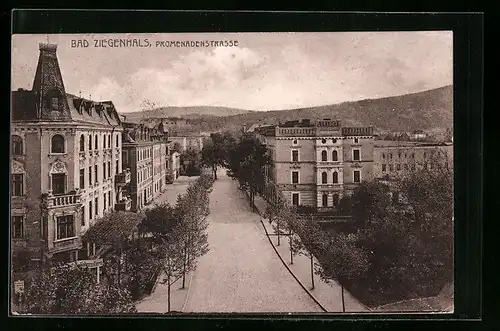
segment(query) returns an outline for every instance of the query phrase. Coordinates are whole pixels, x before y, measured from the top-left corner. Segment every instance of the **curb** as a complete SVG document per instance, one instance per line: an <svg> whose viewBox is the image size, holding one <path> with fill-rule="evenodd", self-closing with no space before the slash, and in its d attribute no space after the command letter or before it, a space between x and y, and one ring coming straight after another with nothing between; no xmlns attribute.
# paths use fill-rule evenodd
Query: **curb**
<svg viewBox="0 0 500 331"><path fill-rule="evenodd" d="M160 276L162 275L163 271L164 270L160 270L160 272L159 272L157 277L156 278L155 282L152 288L150 295L153 293L154 293L155 290L159 282Z"/></svg>
<svg viewBox="0 0 500 331"><path fill-rule="evenodd" d="M252 203L252 206L257 212L261 217L260 218L261 223L264 228L267 237L273 248L280 259L288 270L301 286L318 305L326 312L328 311L315 297L303 284L293 272L289 267L280 254L277 250L275 246L270 237L270 236L276 234L269 234L265 225L263 222L262 214L261 213L256 206L255 203ZM345 292L349 293L353 299L367 310L367 312L372 312L375 310L369 307L362 303L356 298L348 291L344 289ZM333 280L339 285L340 285L337 280ZM354 313L363 313L361 312L351 312Z"/></svg>
<svg viewBox="0 0 500 331"><path fill-rule="evenodd" d="M286 263L282 257L277 250L270 237L261 217L260 220L261 223L264 228L267 237L271 245L283 264L289 272L299 284L313 300L324 312L328 312L328 311L315 297L307 288L298 278L292 271Z"/></svg>
<svg viewBox="0 0 500 331"><path fill-rule="evenodd" d="M184 312L187 305L188 300L190 295L191 290L191 286L194 275L194 271L191 271L188 276L189 278L187 286L187 290L183 305L180 310L182 312Z"/></svg>

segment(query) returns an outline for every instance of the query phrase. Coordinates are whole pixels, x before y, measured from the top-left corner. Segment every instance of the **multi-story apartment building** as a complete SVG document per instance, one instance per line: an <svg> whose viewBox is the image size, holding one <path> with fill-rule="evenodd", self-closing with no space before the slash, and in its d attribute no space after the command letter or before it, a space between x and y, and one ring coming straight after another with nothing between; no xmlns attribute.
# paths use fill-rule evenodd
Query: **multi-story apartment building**
<svg viewBox="0 0 500 331"><path fill-rule="evenodd" d="M351 194L354 188L362 181L373 177L373 127L342 127L340 122L328 119L318 120L314 122L305 119L300 121L290 121L280 125L255 128L255 132L260 139L271 151L272 164L267 170L267 178L281 190L292 205L310 206L325 210L336 207L343 194ZM274 192L266 192L269 196L273 196Z"/></svg>
<svg viewBox="0 0 500 331"><path fill-rule="evenodd" d="M414 170L418 168L424 168L430 170L435 166L437 161L442 160L452 167L453 163L453 147L452 143L422 143L407 141L396 141L376 140L374 146L373 154L374 166L374 174L375 178L390 177L394 177L408 170Z"/></svg>
<svg viewBox="0 0 500 331"><path fill-rule="evenodd" d="M175 135L168 138L174 144L180 144L180 152L183 152L189 149L200 151L203 149L204 141L206 137L200 134L174 133Z"/></svg>
<svg viewBox="0 0 500 331"><path fill-rule="evenodd" d="M126 184L125 173L122 168L121 151L122 126L117 111L111 101L97 102L72 95L66 93L56 53L58 45L40 44L40 53L32 89L12 91L12 148L11 152L12 194L11 201L13 256L18 249L24 248L30 253L32 261L70 261L78 259L78 252L82 247L81 235L103 214L114 209L115 204L122 200L122 195L117 186Z"/></svg>
<svg viewBox="0 0 500 331"><path fill-rule="evenodd" d="M148 128L142 124L132 123L123 123L124 130L123 141L123 161L125 166L131 168L131 183L128 191L131 197L131 211L138 211L151 202L158 194L164 190L167 183L168 164L169 152L169 145L167 141L167 134L163 131L161 126L155 129Z"/></svg>

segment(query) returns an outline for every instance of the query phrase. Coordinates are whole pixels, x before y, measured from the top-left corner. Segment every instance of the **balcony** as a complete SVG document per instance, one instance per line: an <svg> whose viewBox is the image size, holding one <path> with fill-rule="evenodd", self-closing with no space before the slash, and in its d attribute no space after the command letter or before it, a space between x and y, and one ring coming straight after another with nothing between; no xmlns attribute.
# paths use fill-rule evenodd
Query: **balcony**
<svg viewBox="0 0 500 331"><path fill-rule="evenodd" d="M49 193L42 195L42 202L45 208L56 208L81 205L81 196L79 192L74 191L67 193L59 195L53 195L50 190Z"/></svg>
<svg viewBox="0 0 500 331"><path fill-rule="evenodd" d="M48 250L47 253L52 254L75 249L80 249L83 247L81 237L72 237L70 238L61 239L53 241L53 245L50 245L47 250Z"/></svg>
<svg viewBox="0 0 500 331"><path fill-rule="evenodd" d="M115 211L129 211L131 210L132 200L128 197L126 198L124 198L115 204Z"/></svg>
<svg viewBox="0 0 500 331"><path fill-rule="evenodd" d="M118 187L123 187L130 183L131 181L131 174L130 169L126 169L126 170L120 173L115 175L115 185L120 186Z"/></svg>
<svg viewBox="0 0 500 331"><path fill-rule="evenodd" d="M318 189L340 189L343 187L343 183L323 183L320 181L318 182L317 183Z"/></svg>

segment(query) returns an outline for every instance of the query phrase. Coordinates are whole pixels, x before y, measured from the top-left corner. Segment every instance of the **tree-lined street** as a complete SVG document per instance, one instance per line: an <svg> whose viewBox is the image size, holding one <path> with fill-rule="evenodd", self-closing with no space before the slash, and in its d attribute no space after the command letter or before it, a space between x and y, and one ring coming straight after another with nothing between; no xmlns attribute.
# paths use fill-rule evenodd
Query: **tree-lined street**
<svg viewBox="0 0 500 331"><path fill-rule="evenodd" d="M183 312L321 312L320 308L301 287L287 270L274 251L267 238L260 222L259 216L250 209L245 194L237 189L237 185L226 175L225 170L218 170L218 179L214 184L210 199L210 209L208 235L210 251L199 259L197 268L189 285L187 301Z"/></svg>

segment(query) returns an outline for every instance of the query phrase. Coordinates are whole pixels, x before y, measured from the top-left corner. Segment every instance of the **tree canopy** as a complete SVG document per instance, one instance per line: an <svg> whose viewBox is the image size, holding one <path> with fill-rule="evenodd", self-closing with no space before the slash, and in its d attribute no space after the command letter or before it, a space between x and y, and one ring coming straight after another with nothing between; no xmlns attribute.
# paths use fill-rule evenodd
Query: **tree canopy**
<svg viewBox="0 0 500 331"><path fill-rule="evenodd" d="M249 190L251 203L253 203L254 195L257 190L264 187L265 183L265 165L269 164L270 158L269 153L265 145L260 142L258 138L251 134L245 133L240 136L240 137L229 153L229 176L237 179L242 189Z"/></svg>
<svg viewBox="0 0 500 331"><path fill-rule="evenodd" d="M31 282L26 293L24 308L25 312L36 314L109 314L132 313L136 311L129 292L125 289L113 285L97 284L95 273L90 269L80 266L66 265L49 268L44 268L39 273Z"/></svg>

